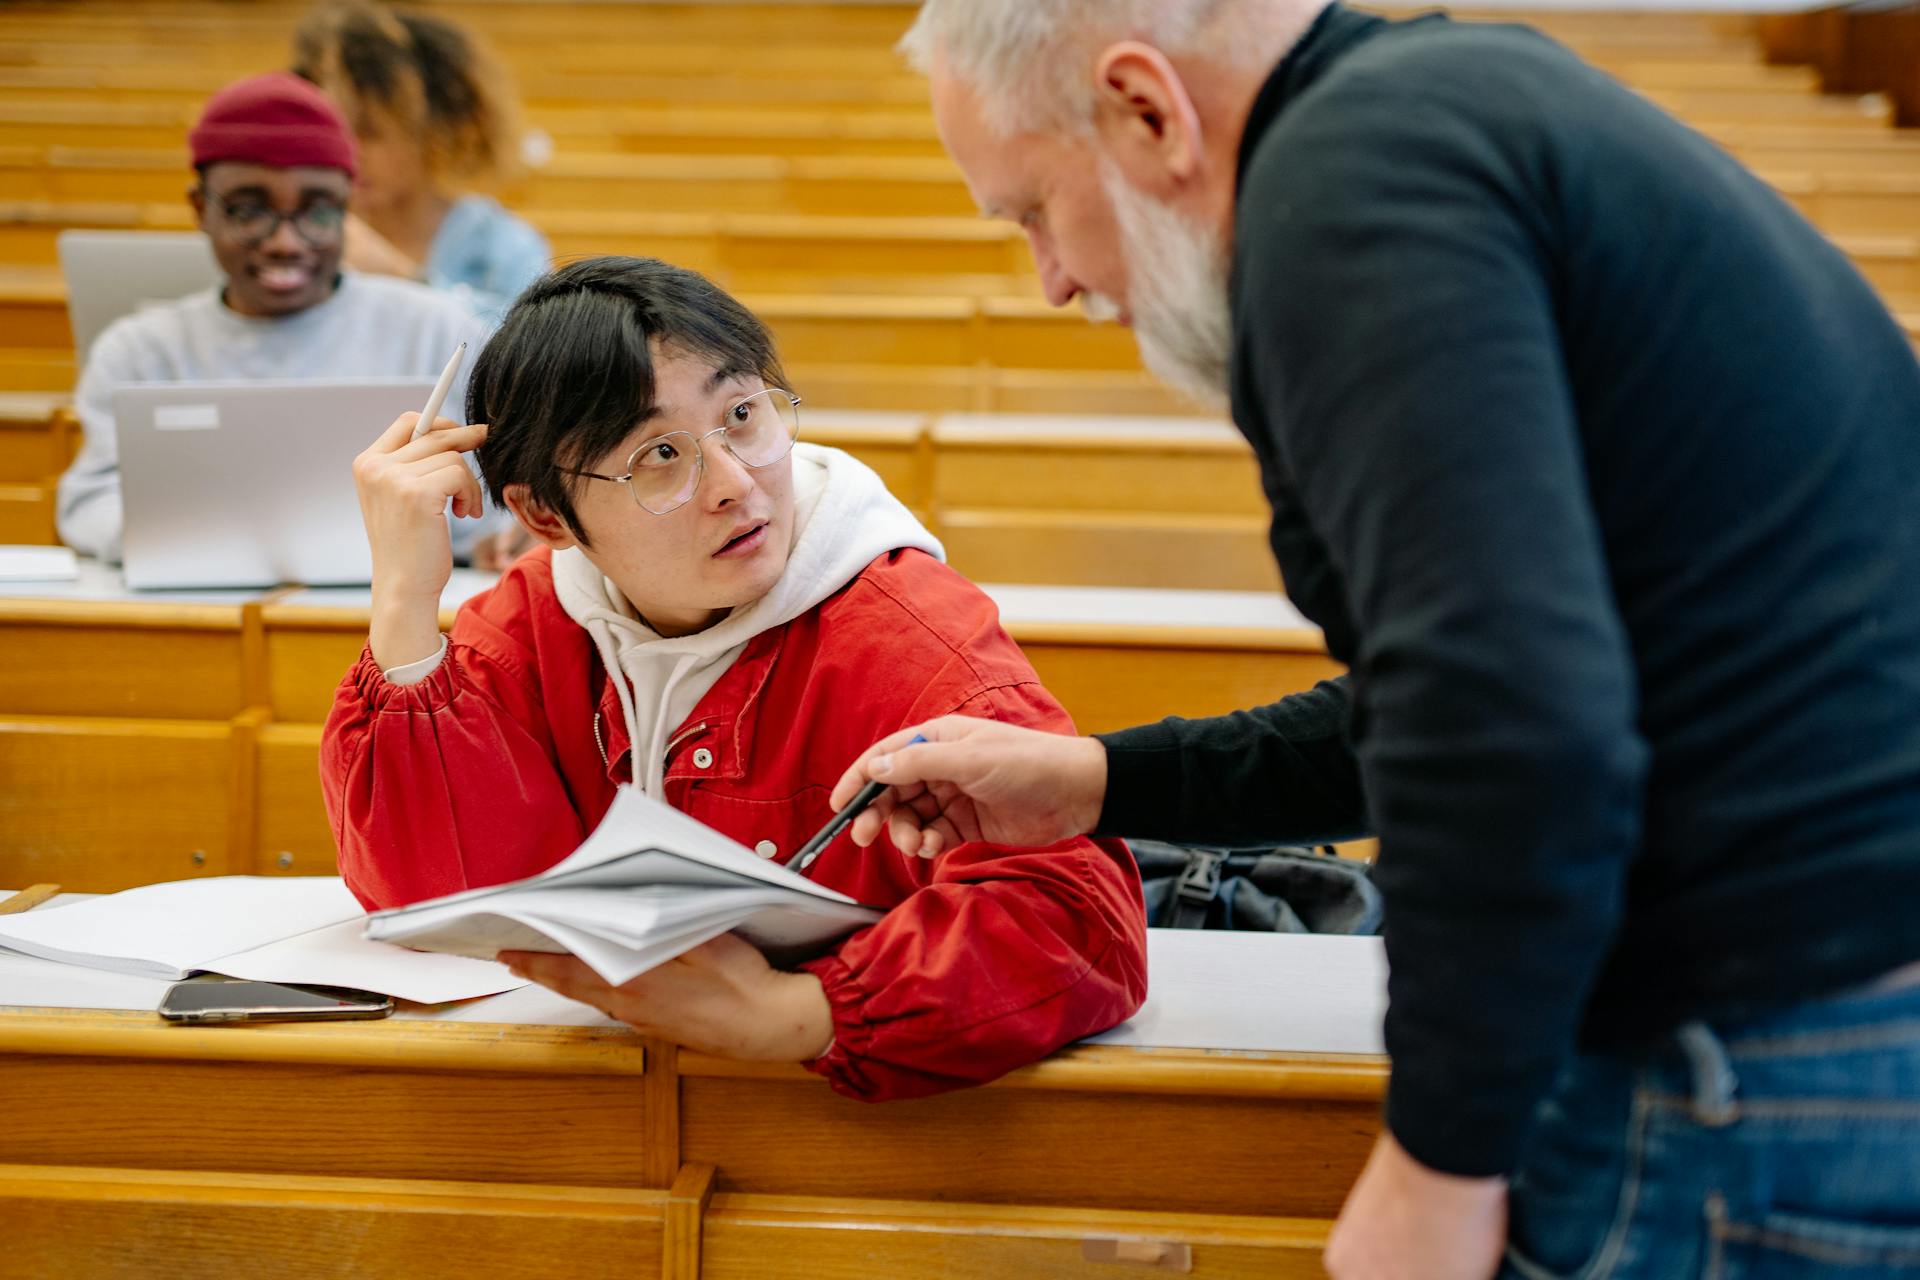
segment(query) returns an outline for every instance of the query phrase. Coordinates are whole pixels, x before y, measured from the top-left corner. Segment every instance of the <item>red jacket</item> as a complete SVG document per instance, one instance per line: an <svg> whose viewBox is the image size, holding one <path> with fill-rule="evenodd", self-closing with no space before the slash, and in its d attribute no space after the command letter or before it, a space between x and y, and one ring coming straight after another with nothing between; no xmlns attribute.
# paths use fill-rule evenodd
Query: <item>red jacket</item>
<svg viewBox="0 0 1920 1280"><path fill-rule="evenodd" d="M616 693L585 630L565 614L555 595L548 552L536 549L459 612L444 662L419 685L391 686L367 652L341 683L323 737L320 774L345 880L366 906L377 909L534 874L570 854L608 809L617 784L630 780L629 737ZM1138 872L1122 843L1078 839L1041 851L968 843L929 861L901 856L885 839L862 851L844 836L819 855L811 877L889 914L802 967L820 978L834 1013L835 1044L813 1067L845 1095L872 1100L916 1096L988 1080L1131 1016L1146 994L1145 923ZM957 711L1069 734L1073 725L999 624L992 601L959 575L917 550L885 554L819 607L753 639L672 738L665 773L668 803L751 848L769 840L783 863L831 814L827 796L845 767L873 741L906 725Z"/></svg>

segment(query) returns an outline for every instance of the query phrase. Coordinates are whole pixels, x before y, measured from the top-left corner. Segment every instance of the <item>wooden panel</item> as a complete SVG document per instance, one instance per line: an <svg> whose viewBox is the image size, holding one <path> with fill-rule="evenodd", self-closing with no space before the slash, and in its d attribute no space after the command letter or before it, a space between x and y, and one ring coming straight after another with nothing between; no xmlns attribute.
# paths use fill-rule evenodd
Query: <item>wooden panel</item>
<svg viewBox="0 0 1920 1280"><path fill-rule="evenodd" d="M479 1071L450 1078L445 1071L393 1069L376 1063L312 1065L279 1062L171 1061L0 1053L0 1089L8 1097L37 1099L31 1114L12 1116L0 1134L0 1162L330 1176L445 1178L490 1182L563 1182L583 1186L644 1187L643 1101L638 1079Z"/></svg>
<svg viewBox="0 0 1920 1280"><path fill-rule="evenodd" d="M926 416L919 414L853 414L830 411L815 413L802 406L801 433L803 439L844 450L876 471L891 493L909 507L923 508L931 501L930 462Z"/></svg>
<svg viewBox="0 0 1920 1280"><path fill-rule="evenodd" d="M0 882L19 885L52 880L73 891L106 892L159 881L228 873L231 731L225 723L14 717L0 722Z"/></svg>
<svg viewBox="0 0 1920 1280"><path fill-rule="evenodd" d="M682 1077L682 1158L716 1165L724 1191L866 1198L902 1198L1191 1212L1332 1217L1362 1165L1379 1126L1377 1101L1048 1091L994 1087L875 1107L831 1094L812 1080ZM1204 1158L1205 1178L1176 1176ZM1113 1135L1113 1141L1089 1143L1090 1135Z"/></svg>
<svg viewBox="0 0 1920 1280"><path fill-rule="evenodd" d="M1092 324L1076 310L1051 310L1040 300L1025 306L989 301L983 358L996 366L1085 369L1137 369L1142 367L1137 345L1131 331L1114 324Z"/></svg>
<svg viewBox="0 0 1920 1280"><path fill-rule="evenodd" d="M1137 1213L914 1202L850 1201L724 1193L714 1196L704 1229L702 1275L711 1280L863 1280L878 1276L939 1276L946 1280L993 1280L1151 1276L1161 1269L1201 1277L1319 1277L1329 1223L1321 1221L1205 1214Z"/></svg>
<svg viewBox="0 0 1920 1280"><path fill-rule="evenodd" d="M64 424L53 416L64 397L29 394L0 398L0 481L41 481L58 475L70 462L70 444Z"/></svg>
<svg viewBox="0 0 1920 1280"><path fill-rule="evenodd" d="M366 642L366 618L334 627L282 625L277 621L287 616L283 611L271 607L265 611L268 621L266 649L269 699L275 720L322 724L329 713L338 683L358 660Z"/></svg>
<svg viewBox="0 0 1920 1280"><path fill-rule="evenodd" d="M56 520L57 505L53 482L49 481L0 483L0 544L53 545L59 542Z"/></svg>
<svg viewBox="0 0 1920 1280"><path fill-rule="evenodd" d="M1157 414L1193 415L1202 407L1158 381L1143 370L1079 370L987 369L988 393L976 407L988 411L1019 413L1059 413L1137 415Z"/></svg>
<svg viewBox="0 0 1920 1280"><path fill-rule="evenodd" d="M1048 689L1068 711L1080 733L1100 733L1152 722L1170 715L1200 717L1265 704L1339 674L1344 668L1304 635L1295 649L1249 645L1245 648L1163 647L1054 641L1015 626L1010 629Z"/></svg>
<svg viewBox="0 0 1920 1280"><path fill-rule="evenodd" d="M270 725L260 730L258 743L257 848L254 864L262 873L311 876L337 874L337 851L326 816L318 774L318 754L322 727L317 724Z"/></svg>
<svg viewBox="0 0 1920 1280"><path fill-rule="evenodd" d="M0 291L0 348L45 348L57 350L71 349L73 338L67 312L64 286L57 281L35 287L25 287L14 281Z"/></svg>
<svg viewBox="0 0 1920 1280"><path fill-rule="evenodd" d="M803 260L811 271L849 273L903 272L913 274L996 274L1020 270L1026 259L1026 248L1012 238L1007 227L970 220L928 219L770 219L728 226L725 260L729 271L790 270L794 262Z"/></svg>
<svg viewBox="0 0 1920 1280"><path fill-rule="evenodd" d="M832 360L786 361L794 389L814 403L846 409L923 412L963 411L984 405L987 394L977 370L958 366L919 366L848 363Z"/></svg>
<svg viewBox="0 0 1920 1280"><path fill-rule="evenodd" d="M1252 516L1087 511L939 509L936 528L956 569L977 581L996 582L1241 590L1278 590L1279 579L1266 538L1267 520Z"/></svg>
<svg viewBox="0 0 1920 1280"><path fill-rule="evenodd" d="M1920 292L1920 240L1907 236L1835 235L1834 240L1847 254L1857 268L1876 289L1889 294L1908 294Z"/></svg>
<svg viewBox="0 0 1920 1280"><path fill-rule="evenodd" d="M236 715L244 703L241 664L241 611L238 607L153 605L121 602L95 604L0 599L0 711L18 714L223 719Z"/></svg>
<svg viewBox="0 0 1920 1280"><path fill-rule="evenodd" d="M156 1172L142 1175L86 1168L41 1168L0 1166L0 1217L10 1223L0 1277L57 1276L126 1277L130 1280L253 1280L264 1275L291 1280L428 1280L432 1277L548 1280L560 1259L569 1277L634 1277L660 1274L663 1197L659 1191L604 1191L564 1186Z"/></svg>
<svg viewBox="0 0 1920 1280"><path fill-rule="evenodd" d="M46 392L71 393L77 382L77 370L71 350L29 349L0 349L0 392ZM9 239L8 229L0 226L0 261L5 261ZM31 249L33 254L50 253L52 241L48 240L45 246ZM52 260L37 256L34 260Z"/></svg>
<svg viewBox="0 0 1920 1280"><path fill-rule="evenodd" d="M1230 446L1190 444L1171 437L1153 447L1137 441L1050 441L1041 427L1030 438L991 445L939 441L936 447L935 501L943 507L968 508L990 507L1230 514L1264 517L1267 511L1252 451L1236 439Z"/></svg>
<svg viewBox="0 0 1920 1280"><path fill-rule="evenodd" d="M888 300L872 299L861 315L847 308L834 315L835 308L802 304L795 300L756 298L749 302L771 327L783 357L802 367L809 361L834 361L852 357L863 363L937 364L962 365L971 363L973 348L971 306L961 299L946 305L903 298L896 309L878 305Z"/></svg>

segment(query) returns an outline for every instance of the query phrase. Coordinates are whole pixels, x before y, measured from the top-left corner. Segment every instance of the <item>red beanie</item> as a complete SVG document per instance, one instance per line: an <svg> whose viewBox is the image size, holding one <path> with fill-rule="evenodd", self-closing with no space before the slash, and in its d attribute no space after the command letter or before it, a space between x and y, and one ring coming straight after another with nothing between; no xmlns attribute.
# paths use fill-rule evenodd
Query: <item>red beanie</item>
<svg viewBox="0 0 1920 1280"><path fill-rule="evenodd" d="M274 72L251 77L221 90L208 103L188 138L195 168L221 161L239 161L281 168L304 166L337 168L354 175L356 154L353 136L335 105L317 86L289 72Z"/></svg>

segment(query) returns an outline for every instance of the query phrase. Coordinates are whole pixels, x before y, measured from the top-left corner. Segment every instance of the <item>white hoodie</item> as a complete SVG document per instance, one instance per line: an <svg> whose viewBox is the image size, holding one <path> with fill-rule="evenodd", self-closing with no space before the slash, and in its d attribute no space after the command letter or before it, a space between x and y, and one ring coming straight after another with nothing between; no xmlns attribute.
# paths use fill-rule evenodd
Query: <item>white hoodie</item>
<svg viewBox="0 0 1920 1280"><path fill-rule="evenodd" d="M680 637L662 637L645 624L617 586L599 572L577 547L555 552L551 562L557 598L568 616L586 629L614 682L627 723L633 754L633 778L646 793L662 800L665 759L671 736L755 636L793 620L841 589L877 557L894 549L917 548L944 560L944 548L887 489L872 469L840 450L800 442L792 452L795 511L792 548L783 575L765 595L737 608L707 630Z"/></svg>

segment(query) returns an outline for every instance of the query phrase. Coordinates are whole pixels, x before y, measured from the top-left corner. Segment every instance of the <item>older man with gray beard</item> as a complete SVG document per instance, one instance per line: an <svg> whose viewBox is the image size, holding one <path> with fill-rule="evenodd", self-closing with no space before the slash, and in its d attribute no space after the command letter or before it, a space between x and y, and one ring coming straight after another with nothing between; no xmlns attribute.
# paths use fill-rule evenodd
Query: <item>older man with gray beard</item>
<svg viewBox="0 0 1920 1280"><path fill-rule="evenodd" d="M863 754L832 797L840 805L869 777L891 787L854 832L928 857L968 839L1040 844L1085 832L1211 841L1304 840L1376 829L1391 975L1386 1038L1394 1063L1384 1133L1329 1241L1337 1276L1755 1275L1888 1274L1920 1257L1920 681L1920 363L1846 258L1727 155L1534 32L1429 17L1396 24L1315 0L928 0L904 48L929 73L940 132L984 210L1026 229L1048 298L1132 323L1149 367L1192 393L1226 399L1259 459L1286 587L1352 676L1260 709L1076 740L953 717L903 731Z"/></svg>

